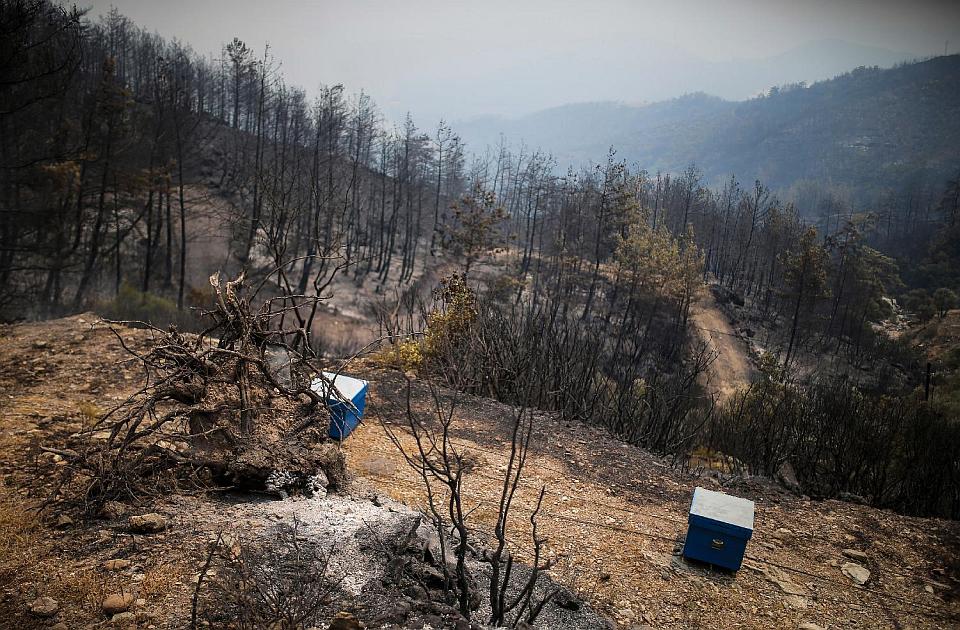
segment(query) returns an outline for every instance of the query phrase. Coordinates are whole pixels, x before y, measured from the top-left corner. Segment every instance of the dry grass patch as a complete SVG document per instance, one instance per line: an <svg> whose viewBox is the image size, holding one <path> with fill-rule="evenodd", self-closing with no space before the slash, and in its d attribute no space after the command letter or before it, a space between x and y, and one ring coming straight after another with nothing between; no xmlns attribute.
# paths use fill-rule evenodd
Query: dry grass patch
<svg viewBox="0 0 960 630"><path fill-rule="evenodd" d="M23 499L7 490L0 490L0 582L11 583L22 579L25 574L31 572L37 563L38 556L47 555L50 546L46 538L46 533L38 517L37 513L24 504Z"/></svg>
<svg viewBox="0 0 960 630"><path fill-rule="evenodd" d="M82 428L85 429L94 425L95 425L102 415L101 411L95 403L87 401L81 401L78 405L78 409Z"/></svg>
<svg viewBox="0 0 960 630"><path fill-rule="evenodd" d="M63 610L96 614L108 589L107 578L93 569L80 566L57 555L55 550L53 533L45 527L35 506L7 490L0 490L0 583L20 586L23 606L14 605L14 616L26 615L26 605L36 597L49 596L57 600Z"/></svg>
<svg viewBox="0 0 960 630"><path fill-rule="evenodd" d="M186 576L186 570L182 565L166 562L158 562L144 572L144 577L139 586L139 597L151 602L164 599L173 593L178 583L183 583Z"/></svg>

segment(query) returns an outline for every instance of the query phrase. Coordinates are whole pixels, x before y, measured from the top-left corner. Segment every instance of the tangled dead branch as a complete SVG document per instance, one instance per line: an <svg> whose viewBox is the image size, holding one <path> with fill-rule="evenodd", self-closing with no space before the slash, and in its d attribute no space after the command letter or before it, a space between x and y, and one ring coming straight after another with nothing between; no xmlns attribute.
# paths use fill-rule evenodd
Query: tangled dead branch
<svg viewBox="0 0 960 630"><path fill-rule="evenodd" d="M66 472L53 499L77 503L89 511L109 500L134 498L182 485L214 482L253 489L286 492L340 486L344 481L343 457L337 445L326 440L329 412L325 398L310 388L311 378L323 378L318 357L309 353L309 344L296 344L306 351L295 350L290 343L305 334L302 328L284 329L283 318L316 298L283 296L264 300L258 309L251 306L257 291L246 288L243 275L222 285L219 273L210 277L214 295L213 308L201 315L210 324L200 335L184 335L173 327L163 330L142 322L107 322L150 328L154 338L145 350L130 346L115 327L110 327L135 364L142 368L143 382L138 390L72 439Z"/></svg>

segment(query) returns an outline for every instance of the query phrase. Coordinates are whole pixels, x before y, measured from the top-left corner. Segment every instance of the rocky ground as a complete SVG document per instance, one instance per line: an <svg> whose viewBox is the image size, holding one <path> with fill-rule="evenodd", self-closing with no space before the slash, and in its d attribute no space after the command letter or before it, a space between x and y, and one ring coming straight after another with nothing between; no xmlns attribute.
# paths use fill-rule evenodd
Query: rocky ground
<svg viewBox="0 0 960 630"><path fill-rule="evenodd" d="M387 436L388 428L405 441L405 375L358 365L355 369L373 384L365 423L343 444L352 478L349 493L282 500L202 488L113 506L97 519L54 510L35 511L49 495L65 458L54 451L73 433L135 389L138 377L116 337L88 315L40 323L0 327L0 613L6 625L25 627L182 627L189 624L197 581L230 577L226 567L204 567L212 539L253 543L269 539L287 523L298 522L298 531L320 549L336 548L326 571L337 580L327 618L343 613L332 627L351 627L352 615L372 625L456 625L455 617L403 592L402 582L381 579L399 548L414 559L405 564L429 573L406 536L425 494ZM529 553L529 511L541 486L548 488L539 525L548 538L547 553L558 562L551 576L574 595L546 608L539 627L768 628L944 628L960 624L960 604L956 598L960 575L960 527L954 522L906 517L840 501L813 502L759 478L692 477L598 429L560 422L546 413L538 416L528 470L520 489L508 535L522 558ZM756 501L756 528L743 569L734 575L685 561L679 555L690 496L695 485L727 491ZM511 408L488 400L461 396L454 439L474 462L464 487L472 521L481 541L496 515L498 482L507 462ZM426 382L412 381L414 408L425 412L433 402ZM146 331L124 330L124 339L145 338ZM472 559L472 569L482 586L483 566ZM211 604L207 594L197 600L201 614Z"/></svg>
<svg viewBox="0 0 960 630"><path fill-rule="evenodd" d="M655 456L621 442L603 430L559 421L544 413L536 423L532 460L520 496L527 509L542 485L548 489L541 526L551 542L547 551L563 559L557 580L582 591L594 606L622 627L644 624L659 628L721 627L786 628L812 623L825 627L945 627L957 622L960 607L956 601L960 526L948 521L909 518L859 505L837 501L814 502L763 479L717 476L696 478L680 473ZM734 575L686 562L677 553L684 537L691 492L697 484L755 500L756 524L744 569ZM414 483L377 422L376 413L391 426L402 414L397 406L406 385L402 375L381 371L368 375L373 384L373 417L349 440L350 466L411 506L423 501L421 489ZM510 408L490 400L467 398L461 401L457 440L478 459L466 492L478 504L474 518L481 524L495 515L496 479L506 462ZM425 383L414 381L414 399L429 404ZM521 514L517 514L517 539L524 540Z"/></svg>
<svg viewBox="0 0 960 630"><path fill-rule="evenodd" d="M73 453L65 445L69 436L84 429L139 386L139 380L121 340L91 314L56 321L0 328L0 470L4 481L0 494L0 607L5 619L24 627L136 627L177 628L190 626L195 608L198 621L228 622L242 613L229 594L234 580L264 578L256 565L264 559L256 550L272 547L293 526L301 543L317 551L323 565L296 565L298 573L321 573L330 588L319 617L331 620L330 628L475 627L442 602L442 576L423 539L424 525L409 536L420 515L388 497L362 477L351 478L349 486L329 494L317 488L312 496L285 498L237 489L185 487L183 491L144 497L141 501L109 502L93 514L59 504L45 505ZM540 616L538 627L603 628L606 621L570 592L559 605L550 604ZM123 328L120 333L126 348L141 351L150 345L153 332ZM478 594L489 587L488 570L474 552L467 560ZM540 595L552 589L549 577L540 586ZM256 558L238 566L237 558ZM476 618L487 618L481 607ZM255 621L242 627L260 627Z"/></svg>

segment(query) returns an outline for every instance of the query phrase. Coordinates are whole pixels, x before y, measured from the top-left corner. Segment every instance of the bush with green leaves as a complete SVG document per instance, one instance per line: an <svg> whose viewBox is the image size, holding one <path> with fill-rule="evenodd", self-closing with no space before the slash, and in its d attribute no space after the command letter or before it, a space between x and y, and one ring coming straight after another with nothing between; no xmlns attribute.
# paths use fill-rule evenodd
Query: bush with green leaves
<svg viewBox="0 0 960 630"><path fill-rule="evenodd" d="M179 310L174 301L153 293L140 291L128 284L124 283L114 298L100 303L95 308L96 312L106 319L116 321L143 322L161 328L174 324L180 331L191 332L199 332L203 328L200 320L192 310Z"/></svg>
<svg viewBox="0 0 960 630"><path fill-rule="evenodd" d="M899 397L865 390L849 378L826 378L804 385L787 380L782 372L765 371L754 384L729 400L712 419L705 432L705 445L742 461L751 473L774 476L787 461L793 467L805 493L819 497L836 497L846 493L862 496L874 505L916 515L960 518L960 425L950 411L948 398L936 404L924 402L922 389Z"/></svg>

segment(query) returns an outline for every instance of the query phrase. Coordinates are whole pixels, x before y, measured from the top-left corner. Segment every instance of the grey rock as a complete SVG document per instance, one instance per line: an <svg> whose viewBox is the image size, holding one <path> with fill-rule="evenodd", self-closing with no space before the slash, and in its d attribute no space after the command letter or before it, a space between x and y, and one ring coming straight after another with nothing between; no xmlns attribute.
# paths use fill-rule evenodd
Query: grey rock
<svg viewBox="0 0 960 630"><path fill-rule="evenodd" d="M842 554L848 558L855 560L859 562L867 562L868 558L867 554L861 551L853 549L848 548L842 550Z"/></svg>
<svg viewBox="0 0 960 630"><path fill-rule="evenodd" d="M855 583L861 586L865 585L870 580L870 571L866 568L856 563L848 562L841 565L841 572Z"/></svg>
<svg viewBox="0 0 960 630"><path fill-rule="evenodd" d="M425 553L433 564L438 567L443 566L442 562L449 566L456 566L456 560L452 550L453 543L445 540L445 544L441 546L440 536L435 528L428 522L421 519L414 533L416 539L416 543Z"/></svg>
<svg viewBox="0 0 960 630"><path fill-rule="evenodd" d="M36 599L30 604L30 612L35 616L45 618L53 617L59 610L59 605L58 601L48 596L44 596Z"/></svg>
<svg viewBox="0 0 960 630"><path fill-rule="evenodd" d="M317 473L309 477L306 484L305 493L309 496L317 498L324 498L327 494L327 488L329 487L330 483L327 476L323 470L319 470Z"/></svg>
<svg viewBox="0 0 960 630"><path fill-rule="evenodd" d="M801 487L793 467L789 461L784 461L777 470L777 478L785 487L795 494L799 494L801 491Z"/></svg>
<svg viewBox="0 0 960 630"><path fill-rule="evenodd" d="M794 582L784 573L771 567L767 572L767 576L770 581L778 586L785 594L797 596L806 596L808 592L802 587Z"/></svg>

